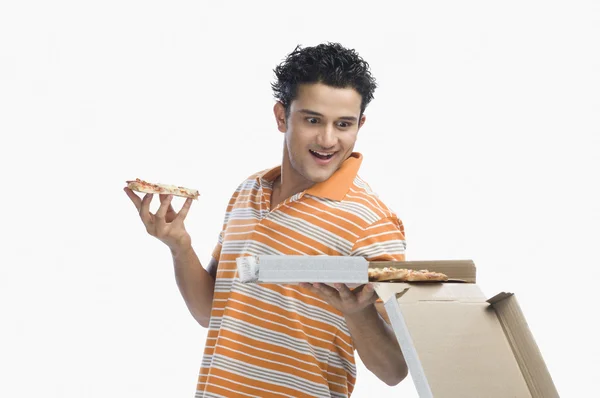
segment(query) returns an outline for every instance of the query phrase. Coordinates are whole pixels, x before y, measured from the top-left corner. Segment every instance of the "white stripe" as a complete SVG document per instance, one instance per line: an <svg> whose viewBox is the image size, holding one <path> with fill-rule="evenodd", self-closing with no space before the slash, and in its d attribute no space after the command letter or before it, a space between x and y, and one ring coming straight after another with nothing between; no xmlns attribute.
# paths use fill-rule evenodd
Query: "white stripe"
<svg viewBox="0 0 600 398"><path fill-rule="evenodd" d="M377 228L382 226L391 225L395 227L397 227L397 225L390 221L384 222L386 223L381 223L381 222L383 219L372 224L365 228L365 230Z"/></svg>
<svg viewBox="0 0 600 398"><path fill-rule="evenodd" d="M319 212L327 214L333 217L337 218L355 226L356 227L360 229L361 227L357 224L344 217L335 214L328 211L323 210L309 204L305 202L300 202L298 203L308 207L309 207L318 211ZM316 198L317 200L326 206L332 208L327 203L321 200L319 199L321 198ZM357 236L359 236L348 230L343 229L352 235Z"/></svg>
<svg viewBox="0 0 600 398"><path fill-rule="evenodd" d="M243 228L252 230L256 227L257 221L256 223L256 219L253 219L253 222L251 223L235 225L229 225L228 230L228 231L232 229L239 229Z"/></svg>
<svg viewBox="0 0 600 398"><path fill-rule="evenodd" d="M227 317L228 324L223 326L223 330L238 334L243 334L251 338L261 341L265 341L273 345L277 345L300 354L309 354L314 356L317 361L327 363L331 356L332 352L326 349L312 346L305 340L290 337L289 335L247 322ZM336 361L337 367L342 369L344 366L338 356L332 358Z"/></svg>
<svg viewBox="0 0 600 398"><path fill-rule="evenodd" d="M278 240L273 237L263 233L256 231L253 232L256 233L254 234L263 236L270 240L271 240L291 250L299 255L306 255L307 253L302 252Z"/></svg>
<svg viewBox="0 0 600 398"><path fill-rule="evenodd" d="M239 195L238 198L246 198L248 199L244 199L244 203L251 203L256 205L261 206L261 202L256 202L252 201L249 199L250 195L249 194L247 195Z"/></svg>
<svg viewBox="0 0 600 398"><path fill-rule="evenodd" d="M303 293L299 290L292 288L291 288L286 285L279 286L283 289L293 291L302 296L309 298L327 305L331 305L324 300L318 297L317 297ZM322 310L322 308L311 305L305 302L301 302L303 305L321 310ZM288 298L290 297L285 297Z"/></svg>
<svg viewBox="0 0 600 398"><path fill-rule="evenodd" d="M251 231L234 232L229 232L228 230L227 234L228 236L230 235L234 236L239 235L247 235L255 231L253 230L249 230Z"/></svg>
<svg viewBox="0 0 600 398"><path fill-rule="evenodd" d="M321 369L317 364L302 360L296 357L290 356L276 351L272 351L263 349L247 344L222 336L220 338L225 340L229 340L237 345L243 345L259 351L261 351L270 354L275 354L278 356L285 357L303 363L312 367L316 367L320 372L314 372L302 369L304 372L312 374L318 376L322 376ZM291 367L295 366L267 359L263 357L253 357L256 358L260 358L268 362L280 364L284 366ZM230 348L230 350L250 356L252 356L242 351L237 351Z"/></svg>
<svg viewBox="0 0 600 398"><path fill-rule="evenodd" d="M264 243L253 240L248 240L248 244L246 248L246 252L253 255L265 254L284 255L280 251L274 248L264 244Z"/></svg>
<svg viewBox="0 0 600 398"><path fill-rule="evenodd" d="M336 334L330 332L314 326L305 325L300 321L296 319L290 318L272 311L267 310L232 298L230 298L230 301L239 303L245 306L253 308L285 319L306 328L313 329L335 337ZM283 327L289 328L292 330L296 330L301 331L306 334L302 328L294 329L284 324L274 321L272 322ZM278 305L256 298L258 300L271 305L279 307ZM322 341L327 341L326 339Z"/></svg>
<svg viewBox="0 0 600 398"><path fill-rule="evenodd" d="M247 315L258 320L262 323L269 323L274 325L278 325L291 331L301 332L304 336L308 337L312 337L312 339L320 341L330 344L334 342L320 338L316 336L309 336L305 331L301 329L297 329L266 319L258 317L252 314L241 311L234 308L228 307L229 311L233 311ZM351 353L342 347L336 344L331 344L336 347L351 357L353 356L353 352ZM298 339L291 335L285 335L291 338ZM227 317L235 321L237 320L237 318ZM310 344L307 338L306 340L301 340ZM261 340L268 343L270 342L267 340Z"/></svg>
<svg viewBox="0 0 600 398"><path fill-rule="evenodd" d="M239 375L246 378L277 385L286 388L302 392L306 394L313 394L317 391L329 390L328 386L323 383L317 383L301 377L286 372L268 369L240 360L220 354L215 356L224 361L226 366L232 363L237 363L238 366L252 370L260 376L249 375L251 372L242 374L235 371L234 367L224 367L217 365L213 365L215 368ZM291 383L285 384L275 380L276 376L280 378L284 378ZM241 354L258 359L266 359L251 356L246 353ZM302 386L300 388L294 385L293 381ZM240 353L238 351L230 349L231 351ZM270 373L273 377L269 378Z"/></svg>
<svg viewBox="0 0 600 398"><path fill-rule="evenodd" d="M322 201L331 207L348 213L360 218L366 222L370 224L379 220L381 217L367 206L363 204L351 201L339 202L327 199L320 198Z"/></svg>
<svg viewBox="0 0 600 398"><path fill-rule="evenodd" d="M350 234L350 235L357 236L357 235L346 229L341 227L337 224L335 223L320 217L318 215L304 211L302 211L296 208L294 210L300 213L316 219L336 227ZM339 239L341 239L346 242L350 243L350 242L338 236Z"/></svg>
<svg viewBox="0 0 600 398"><path fill-rule="evenodd" d="M405 252L403 251L393 252L383 251L379 251L375 249L371 251L363 251L363 249L361 249L354 252L353 251L353 255L358 255L360 252L360 255L369 258L384 256L388 256L393 257L399 255L405 254Z"/></svg>
<svg viewBox="0 0 600 398"><path fill-rule="evenodd" d="M372 211L382 213L380 216L385 217L387 212L375 203L376 204L373 203L369 200L361 196L356 196L348 194L347 193L347 197L352 198L354 198L365 202L369 204L371 208Z"/></svg>
<svg viewBox="0 0 600 398"><path fill-rule="evenodd" d="M302 360L296 357L290 356L276 351L272 351L263 349L228 338L229 337L220 336L220 339L228 340L238 345L243 345L259 351L276 354L278 356L285 357L303 363L312 367L316 367L319 371L318 373L313 372L303 369L304 372L312 374L321 377L322 375L322 370L317 364ZM346 388L346 384L337 383L329 380L329 383ZM327 374L340 378L346 377L328 371ZM293 367L292 365L281 363L284 366ZM270 362L279 363L279 362L272 361L262 358L266 361ZM347 371L343 368L339 368L341 371ZM242 351L242 354L250 356ZM239 352L241 351L237 351L230 349L232 351Z"/></svg>
<svg viewBox="0 0 600 398"><path fill-rule="evenodd" d="M400 231L396 230L394 231L390 231L384 232L377 234L369 235L356 241L355 245L360 242L363 241L373 238L383 236L385 235L398 234L402 235ZM382 243L384 242L380 242L378 243Z"/></svg>
<svg viewBox="0 0 600 398"><path fill-rule="evenodd" d="M321 378L323 378L321 370L316 364L300 360L298 358L285 355L278 352L265 350L252 346L245 344L239 342L225 337L221 337L221 339L225 339L234 342L235 344L239 344L247 346L264 352L277 354L279 356L287 357L306 364L316 367L320 372L315 372L309 371L305 369L301 369L303 372L311 374ZM268 359L264 357L260 357L251 355L243 351L235 350L229 347L223 346L224 348L242 355L254 358L275 364L280 365L283 367L289 367L293 368L295 366L284 363ZM328 382L338 386L345 387L345 384L336 383L332 381ZM322 384L318 384L314 382L310 381L309 382L317 385L322 387ZM338 377L344 377L329 372L325 372L334 375ZM279 371L283 373L285 371Z"/></svg>
<svg viewBox="0 0 600 398"><path fill-rule="evenodd" d="M287 311L296 312L305 317L314 319L333 326L337 328L341 331L347 330L347 326L345 322L344 318L325 308L310 304L302 300L290 296L286 294L288 292L282 292L267 288L260 285L246 284L242 284L239 288L238 293L242 293L246 296L255 298L262 297L266 301ZM325 306L330 307L329 304L315 297L297 292L305 297L312 298L324 304ZM286 285L277 285L277 289L282 289L290 291L296 291Z"/></svg>
<svg viewBox="0 0 600 398"><path fill-rule="evenodd" d="M342 251L351 249L352 243L333 233L327 229L320 227L309 221L299 217L292 216L283 212L278 212L277 214L271 217L271 221L291 229L298 233L327 246L331 245L335 245L337 251ZM344 245L349 248L345 250Z"/></svg>
<svg viewBox="0 0 600 398"><path fill-rule="evenodd" d="M228 379L212 374L210 375L211 379L212 377L228 381L234 384L237 384L245 387L249 387L253 389L267 392L271 395L274 394L279 395L284 397L288 397L287 395L264 389L259 387L246 384ZM244 393L243 393L238 390L232 390L220 384L215 386L216 387L231 391L235 393L237 396L237 394L241 394L252 397L256 396ZM227 369L226 371L229 372L238 374L237 373Z"/></svg>
<svg viewBox="0 0 600 398"><path fill-rule="evenodd" d="M320 254L324 254L323 252L317 249L316 248L304 243L303 242L291 237L292 236L285 235L279 231L276 230L265 226L262 227L277 234L284 236L289 239L312 250ZM294 232L298 232L295 229ZM273 239L272 236L271 239ZM282 224L277 224L280 225ZM302 253L305 254L307 253Z"/></svg>

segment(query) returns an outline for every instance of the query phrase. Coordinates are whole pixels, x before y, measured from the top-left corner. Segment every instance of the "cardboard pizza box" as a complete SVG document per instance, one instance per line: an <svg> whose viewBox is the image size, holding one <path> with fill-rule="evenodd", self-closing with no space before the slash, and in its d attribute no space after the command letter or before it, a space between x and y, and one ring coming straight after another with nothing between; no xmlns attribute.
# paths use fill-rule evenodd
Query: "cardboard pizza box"
<svg viewBox="0 0 600 398"><path fill-rule="evenodd" d="M363 257L345 256L261 256L240 257L237 262L240 280L249 283L278 283L293 284L301 282L345 283L351 286L368 283L368 268L392 266L417 270L426 269L447 274L450 282L438 283L416 283L376 282L375 289L385 310L381 313L393 329L401 347L414 383L421 398L554 398L559 396L540 352L514 294L502 292L488 299L476 283L476 268L472 260L407 261L401 262L368 262Z"/></svg>
<svg viewBox="0 0 600 398"><path fill-rule="evenodd" d="M401 283L376 283L376 291L383 301L389 321L399 342L415 386L421 398L508 398L554 398L559 396L545 363L514 294L502 292L488 299L475 283L475 273L468 283L437 283L433 284ZM471 261L466 261L460 275L465 276L474 266ZM449 271L449 278L457 276Z"/></svg>
<svg viewBox="0 0 600 398"><path fill-rule="evenodd" d="M395 266L402 268L418 270L425 269L436 272L441 272L451 277L450 282L475 282L475 266L471 260L413 261L368 261L362 257L354 256L336 256L266 255L242 256L236 259L240 281L248 283L274 283L295 284L301 282L308 282L362 284L368 283L368 269Z"/></svg>

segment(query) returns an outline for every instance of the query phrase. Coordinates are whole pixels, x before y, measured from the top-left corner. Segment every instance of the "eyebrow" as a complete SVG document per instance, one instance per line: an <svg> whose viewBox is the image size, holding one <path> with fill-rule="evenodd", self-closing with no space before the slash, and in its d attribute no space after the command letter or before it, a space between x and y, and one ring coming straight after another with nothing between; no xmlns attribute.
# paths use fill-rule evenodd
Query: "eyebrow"
<svg viewBox="0 0 600 398"><path fill-rule="evenodd" d="M309 115L315 116L324 117L324 115L314 111L307 109L300 109L298 112ZM357 118L352 116L343 116L338 119L356 122L357 120Z"/></svg>

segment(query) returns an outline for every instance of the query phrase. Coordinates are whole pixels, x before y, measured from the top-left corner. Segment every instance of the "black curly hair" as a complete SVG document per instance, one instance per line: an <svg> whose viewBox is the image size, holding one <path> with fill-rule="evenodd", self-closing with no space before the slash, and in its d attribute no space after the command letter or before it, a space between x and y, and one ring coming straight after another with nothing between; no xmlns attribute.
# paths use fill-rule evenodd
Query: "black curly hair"
<svg viewBox="0 0 600 398"><path fill-rule="evenodd" d="M271 84L275 99L284 104L286 117L289 118L290 104L297 96L297 89L300 84L307 83L322 83L333 87L354 89L362 96L361 107L361 117L372 98L374 91L377 86L375 79L370 72L368 63L361 58L354 49L348 49L337 43L330 42L311 47L302 48L299 44L274 70L277 80Z"/></svg>

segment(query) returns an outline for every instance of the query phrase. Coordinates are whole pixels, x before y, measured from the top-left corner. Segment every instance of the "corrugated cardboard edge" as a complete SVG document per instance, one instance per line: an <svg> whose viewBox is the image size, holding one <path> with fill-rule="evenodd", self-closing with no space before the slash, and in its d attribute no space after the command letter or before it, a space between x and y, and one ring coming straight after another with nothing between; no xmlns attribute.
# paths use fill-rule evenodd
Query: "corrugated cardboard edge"
<svg viewBox="0 0 600 398"><path fill-rule="evenodd" d="M502 292L487 300L495 310L524 378L533 398L559 398L559 395L539 349L537 345L515 296L511 293Z"/></svg>
<svg viewBox="0 0 600 398"><path fill-rule="evenodd" d="M397 339L408 367L416 389L420 398L434 398L421 363L404 319L397 299L390 299L385 302L385 308ZM400 297L405 291L397 293Z"/></svg>

